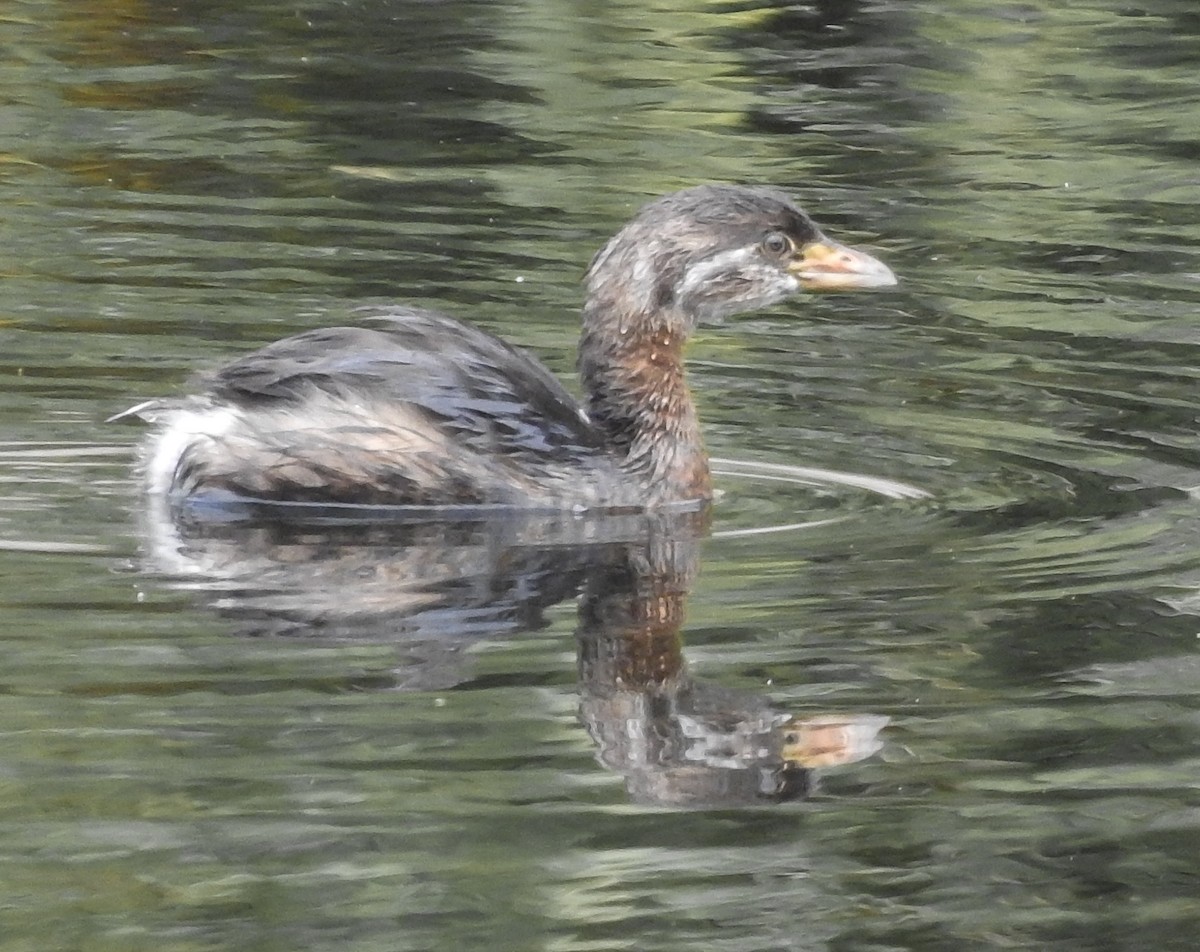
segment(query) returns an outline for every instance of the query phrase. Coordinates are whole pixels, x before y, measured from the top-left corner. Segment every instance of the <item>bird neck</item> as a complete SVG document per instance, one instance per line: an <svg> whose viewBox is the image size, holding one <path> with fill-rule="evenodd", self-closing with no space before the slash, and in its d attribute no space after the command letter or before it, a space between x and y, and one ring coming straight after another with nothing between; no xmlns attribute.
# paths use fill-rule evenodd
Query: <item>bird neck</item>
<svg viewBox="0 0 1200 952"><path fill-rule="evenodd" d="M585 307L579 365L589 417L619 455L621 467L646 486L655 501L710 498L711 479L694 403L686 380L683 358L687 322L680 320L656 320L644 318L618 323Z"/></svg>

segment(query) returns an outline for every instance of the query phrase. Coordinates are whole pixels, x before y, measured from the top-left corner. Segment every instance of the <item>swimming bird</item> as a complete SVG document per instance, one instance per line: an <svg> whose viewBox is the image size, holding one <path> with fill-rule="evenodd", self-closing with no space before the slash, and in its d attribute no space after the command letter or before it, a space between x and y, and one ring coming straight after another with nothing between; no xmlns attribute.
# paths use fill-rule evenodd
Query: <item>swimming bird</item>
<svg viewBox="0 0 1200 952"><path fill-rule="evenodd" d="M266 345L208 374L195 395L144 402L114 417L138 416L154 424L141 462L149 491L179 501L204 498L379 505L493 505L560 508L646 508L712 497L713 487L699 422L684 370L684 347L697 324L768 306L802 290L838 290L892 285L896 279L888 267L871 255L830 240L787 195L771 188L704 184L667 195L647 204L599 250L587 270L578 363L583 395L582 406L539 360L484 330L440 313L401 307L388 308L359 324L307 331Z"/></svg>

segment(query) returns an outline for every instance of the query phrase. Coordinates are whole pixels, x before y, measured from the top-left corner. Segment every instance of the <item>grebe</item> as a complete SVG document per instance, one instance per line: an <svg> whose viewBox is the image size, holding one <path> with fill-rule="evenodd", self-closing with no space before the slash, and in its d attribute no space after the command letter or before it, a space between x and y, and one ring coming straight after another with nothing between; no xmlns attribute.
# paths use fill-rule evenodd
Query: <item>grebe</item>
<svg viewBox="0 0 1200 952"><path fill-rule="evenodd" d="M288 337L233 361L205 378L203 392L180 399L151 400L114 417L138 416L156 425L145 447L142 465L149 490L175 501L197 498L363 504L536 506L562 508L648 507L712 497L710 470L683 365L683 348L696 323L767 306L803 289L828 290L892 285L896 277L876 258L827 239L808 216L781 192L758 187L707 184L670 194L647 204L596 255L588 268L578 364L585 399L582 408L541 362L482 330L435 312L388 308L360 326L319 329Z"/></svg>

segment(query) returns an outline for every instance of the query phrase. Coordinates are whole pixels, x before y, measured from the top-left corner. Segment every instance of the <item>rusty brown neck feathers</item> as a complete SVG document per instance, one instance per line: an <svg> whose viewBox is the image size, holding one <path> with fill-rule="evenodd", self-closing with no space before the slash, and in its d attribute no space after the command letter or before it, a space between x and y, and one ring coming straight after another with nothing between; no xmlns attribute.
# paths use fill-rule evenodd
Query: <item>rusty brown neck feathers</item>
<svg viewBox="0 0 1200 952"><path fill-rule="evenodd" d="M687 321L677 314L647 316L643 314L632 320L613 320L611 315L594 314L592 302L585 310L579 365L589 416L619 455L621 467L646 486L648 496L657 502L709 498L713 489L696 411L685 375L683 353L687 335Z"/></svg>

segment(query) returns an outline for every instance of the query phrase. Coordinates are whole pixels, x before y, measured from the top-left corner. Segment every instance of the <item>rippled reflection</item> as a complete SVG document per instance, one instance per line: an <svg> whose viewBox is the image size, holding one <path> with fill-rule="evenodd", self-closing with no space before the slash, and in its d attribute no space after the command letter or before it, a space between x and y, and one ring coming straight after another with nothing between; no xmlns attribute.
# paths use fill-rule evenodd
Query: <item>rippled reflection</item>
<svg viewBox="0 0 1200 952"><path fill-rule="evenodd" d="M393 643L402 653L385 686L406 690L445 690L470 678L468 646L481 639L514 636L542 626L544 609L581 592L577 638L581 715L603 764L623 775L634 800L663 805L707 807L795 799L811 791L816 768L851 763L876 752L886 717L794 717L774 709L765 697L727 689L688 675L683 650L685 603L697 573L700 541L707 533L708 511L593 515L462 512L456 519L430 509L373 509L257 505L208 511L178 510L157 498L150 500L143 523L150 569L166 574L230 621L237 636Z"/></svg>

